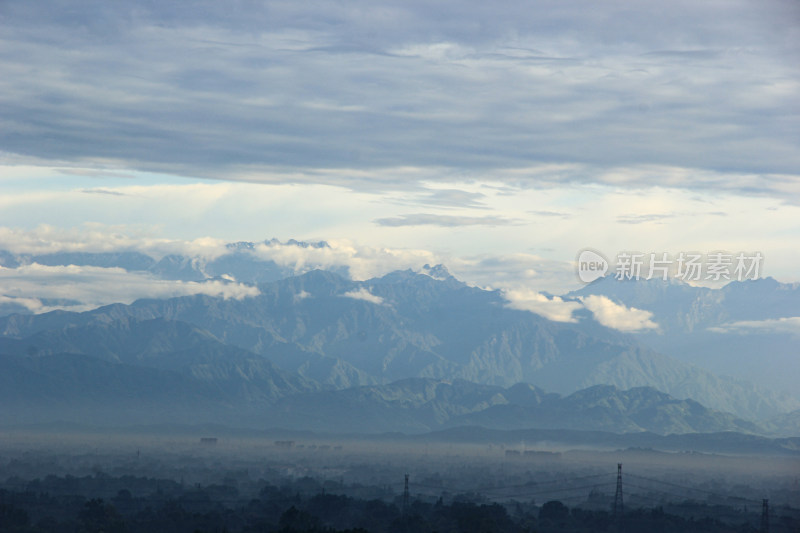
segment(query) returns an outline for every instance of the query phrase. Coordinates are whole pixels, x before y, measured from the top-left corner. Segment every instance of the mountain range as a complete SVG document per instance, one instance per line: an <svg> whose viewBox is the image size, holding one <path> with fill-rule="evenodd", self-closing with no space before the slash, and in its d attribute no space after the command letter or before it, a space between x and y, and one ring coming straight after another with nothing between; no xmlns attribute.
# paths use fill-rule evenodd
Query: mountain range
<svg viewBox="0 0 800 533"><path fill-rule="evenodd" d="M767 279L710 289L657 280L620 282L608 276L562 297L567 302L580 302L590 296L601 296L629 308L649 311L658 327L631 333L606 327L586 309L576 310L573 322L556 322L536 313L511 308L504 292L472 287L452 277L442 265L395 272L365 281L353 281L343 272L313 270L299 275L253 254L253 243L235 243L213 261L175 255L156 260L138 252L18 255L0 251L0 263L8 269L23 264L74 264L145 271L166 279L246 281L257 288L257 294L243 297L196 295L109 305L83 312L8 313L0 317L0 394L7 409L0 423L91 418L99 423L226 422L251 427L421 432L467 424L500 430L541 428L668 433L720 431L797 435L800 399L777 388L798 392L792 380L797 342L790 329L768 331L769 325L800 315L798 287ZM745 363L762 368L762 376L782 375L757 385L746 379ZM747 351L752 334L766 336L758 359ZM292 242L294 246L325 248L328 244ZM730 366L714 366L724 351Z"/></svg>
<svg viewBox="0 0 800 533"><path fill-rule="evenodd" d="M0 423L13 424L64 421L114 425L179 423L184 424L224 423L257 428L275 427L321 431L375 433L391 431L418 433L442 428L470 425L503 430L524 428L594 430L621 432L647 431L659 434L728 431L748 433L776 433L769 429L725 413L708 409L693 400L678 400L647 386L623 391L608 385L594 386L566 396L546 392L534 386L522 383L506 388L458 380L449 381L426 378L410 378L387 384L327 390L312 382L280 371L262 358L214 342L175 352L173 347L158 343L127 350L121 356L98 349L99 356L63 352L33 351L29 345L25 354L6 355L26 346L5 340L0 357L0 399L5 407ZM161 328L181 332L189 325L158 320L128 323L133 334Z"/></svg>

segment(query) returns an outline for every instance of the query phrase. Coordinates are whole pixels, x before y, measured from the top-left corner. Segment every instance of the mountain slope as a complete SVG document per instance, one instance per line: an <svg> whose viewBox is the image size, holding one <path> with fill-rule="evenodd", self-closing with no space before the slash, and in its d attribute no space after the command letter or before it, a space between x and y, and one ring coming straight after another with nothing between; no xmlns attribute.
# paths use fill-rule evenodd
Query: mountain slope
<svg viewBox="0 0 800 533"><path fill-rule="evenodd" d="M17 356L18 362L32 364L36 361L58 362L57 354L83 355L92 359L132 368L151 368L176 373L189 380L206 384L205 391L217 391L214 397L240 398L249 402L268 402L285 395L317 389L318 385L301 377L278 370L264 357L220 342L209 333L186 323L162 319L142 320L129 318L103 323L46 330L22 339L0 338L0 353Z"/></svg>
<svg viewBox="0 0 800 533"><path fill-rule="evenodd" d="M60 353L40 357L0 355L0 399L4 407L0 415L0 423L10 424L70 421L108 425L172 422L197 423L238 414L226 406L225 396L205 383L194 380L172 371L119 364L79 354Z"/></svg>

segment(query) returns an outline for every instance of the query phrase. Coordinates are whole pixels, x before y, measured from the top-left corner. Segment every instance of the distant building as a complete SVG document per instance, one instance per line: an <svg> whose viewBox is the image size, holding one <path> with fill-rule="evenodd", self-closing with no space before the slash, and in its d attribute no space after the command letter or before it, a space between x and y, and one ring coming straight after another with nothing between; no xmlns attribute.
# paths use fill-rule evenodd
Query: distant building
<svg viewBox="0 0 800 533"><path fill-rule="evenodd" d="M560 459L562 454L557 452L528 450L523 452L526 458L549 459Z"/></svg>
<svg viewBox="0 0 800 533"><path fill-rule="evenodd" d="M218 438L214 437L202 437L199 442L203 445L208 445L213 446L217 444L218 440Z"/></svg>
<svg viewBox="0 0 800 533"><path fill-rule="evenodd" d="M279 448L288 449L290 449L294 447L295 443L295 441L289 440L279 440L274 442L275 446Z"/></svg>

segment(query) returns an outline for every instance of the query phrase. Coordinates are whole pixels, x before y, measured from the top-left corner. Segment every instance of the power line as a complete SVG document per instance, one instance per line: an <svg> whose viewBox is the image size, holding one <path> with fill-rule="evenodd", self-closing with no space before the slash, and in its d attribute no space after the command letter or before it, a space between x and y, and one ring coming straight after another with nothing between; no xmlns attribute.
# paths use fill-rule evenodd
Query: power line
<svg viewBox="0 0 800 533"><path fill-rule="evenodd" d="M531 487L531 490L514 492L502 494L493 494L486 491L475 491L488 497L497 498L521 496L534 496L544 494L549 494L577 490L611 486L612 482L598 483L576 486L556 488L549 489L536 487ZM465 491L454 490L450 490L444 487L436 487L418 484L411 484L412 488L422 487L438 491L456 493Z"/></svg>
<svg viewBox="0 0 800 533"><path fill-rule="evenodd" d="M664 490L651 487L647 487L642 485L635 484L630 482L626 482L626 487L632 487L655 493L666 495L671 497L677 499L684 501L690 498L685 495L680 495L676 493Z"/></svg>
<svg viewBox="0 0 800 533"><path fill-rule="evenodd" d="M724 498L726 497L716 492L705 489L697 488L666 481L628 473L627 476L665 485L686 491L687 490L702 493L720 498ZM739 500L757 504L762 502L758 500L742 497L737 497Z"/></svg>
<svg viewBox="0 0 800 533"><path fill-rule="evenodd" d="M543 485L560 483L558 484L564 484L577 481L582 481L588 479L593 479L601 477L607 477L613 474L610 473L601 473L603 474L598 474L568 478L555 479L551 480L530 482L525 484L514 485L502 487L497 487L485 490L501 490L513 488L537 488Z"/></svg>
<svg viewBox="0 0 800 533"><path fill-rule="evenodd" d="M583 495L569 494L582 490L611 488L613 473L607 472L569 478L551 479L504 486L480 487L471 490L493 501L502 501L506 499L556 496L561 499L568 500L583 498ZM671 501L686 501L691 493L700 494L728 500L732 498L710 490L699 488L630 473L626 473L626 487L632 487L645 492L635 492L628 495L636 500L642 499L664 503ZM186 503L195 503L243 504L253 498L245 495L199 498L190 492L182 491L174 493L168 492L158 496L154 493L140 496L146 498L156 496L165 500L174 500ZM440 485L435 486L422 483L411 483L409 474L405 474L403 481L403 514L407 513L410 505L410 491L420 489L440 492L461 493L466 492L463 487L454 488ZM0 488L19 487L26 491L48 494L72 494L82 489L53 486L43 486L31 487L29 482L6 481L0 484ZM612 509L615 519L621 521L624 510L622 482L622 464L618 463L614 500ZM89 497L104 497L112 500L117 496L119 491L107 487L97 490L85 490ZM769 527L769 515L768 500L762 500L762 531L767 531ZM759 504L757 500L736 496L737 502ZM657 486L646 486L635 482L631 483L630 478L643 481ZM596 483L577 483L598 478ZM661 500L648 494L661 495Z"/></svg>
<svg viewBox="0 0 800 533"><path fill-rule="evenodd" d="M510 494L502 495L503 497L524 496L529 496L546 495L577 490L591 489L611 485L611 482L603 484L594 484L579 486L559 488L550 489L534 491L524 491Z"/></svg>
<svg viewBox="0 0 800 533"><path fill-rule="evenodd" d="M583 481L589 479L594 479L602 477L610 477L613 473L603 473L591 475L542 481L534 481L522 484L493 487L479 487L472 490L484 493L508 490L511 489L531 489L535 490L541 488L545 485L558 484L567 484L572 482ZM417 482L411 484L412 487L421 487L451 492L463 492L464 488L454 489L441 485L435 486ZM399 484L394 485L399 487Z"/></svg>

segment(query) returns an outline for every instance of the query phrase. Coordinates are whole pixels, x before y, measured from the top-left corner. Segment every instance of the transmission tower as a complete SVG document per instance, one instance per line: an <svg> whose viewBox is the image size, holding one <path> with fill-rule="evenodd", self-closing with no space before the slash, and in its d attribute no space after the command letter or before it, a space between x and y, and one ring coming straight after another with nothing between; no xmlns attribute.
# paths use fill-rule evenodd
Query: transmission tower
<svg viewBox="0 0 800 533"><path fill-rule="evenodd" d="M403 515L407 515L409 504L409 484L408 486L409 478L409 474L406 473L404 481L403 504Z"/></svg>
<svg viewBox="0 0 800 533"><path fill-rule="evenodd" d="M762 507L761 522L760 533L769 533L769 499L762 499Z"/></svg>
<svg viewBox="0 0 800 533"><path fill-rule="evenodd" d="M623 501L622 478L622 463L618 463L616 487L614 502L613 513L615 521L619 523L621 522L623 514Z"/></svg>

